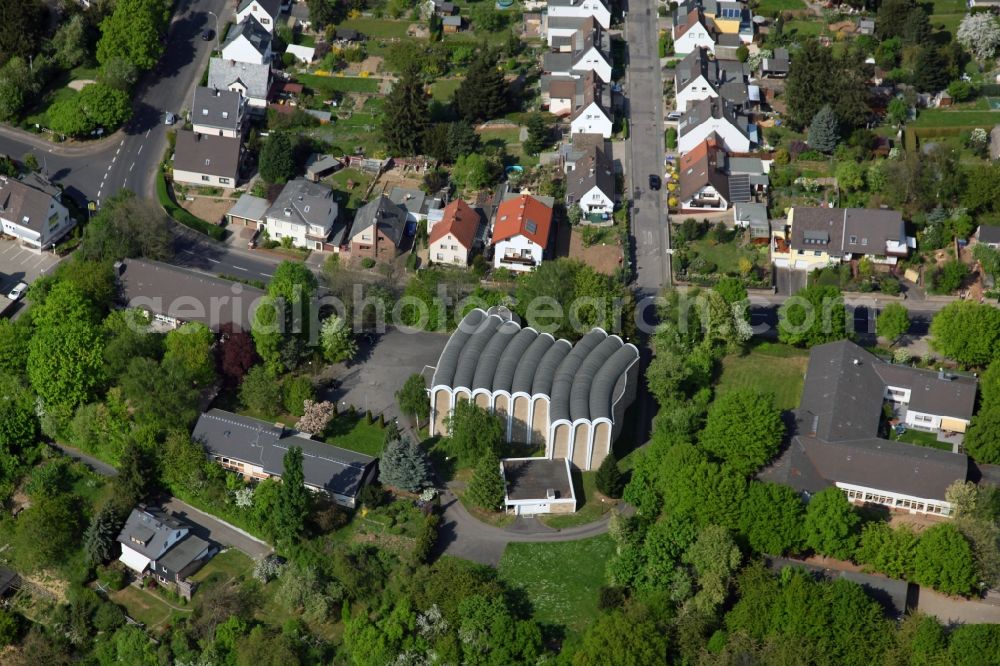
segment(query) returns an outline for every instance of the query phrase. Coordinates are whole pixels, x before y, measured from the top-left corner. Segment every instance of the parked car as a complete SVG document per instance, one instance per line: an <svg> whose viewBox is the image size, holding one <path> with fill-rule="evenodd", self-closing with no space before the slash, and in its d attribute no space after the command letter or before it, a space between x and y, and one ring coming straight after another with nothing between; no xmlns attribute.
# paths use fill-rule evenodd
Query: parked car
<svg viewBox="0 0 1000 666"><path fill-rule="evenodd" d="M176 121L176 116L170 112L166 112L164 116L164 124L169 126L173 125Z"/></svg>
<svg viewBox="0 0 1000 666"><path fill-rule="evenodd" d="M215 32L211 29L205 29L201 34L201 38L205 41L209 41L213 39Z"/></svg>
<svg viewBox="0 0 1000 666"><path fill-rule="evenodd" d="M678 121L682 116L681 112L675 111L668 113L667 118L670 121Z"/></svg>
<svg viewBox="0 0 1000 666"><path fill-rule="evenodd" d="M657 191L661 189L661 181L660 177L654 174L649 174L649 189Z"/></svg>
<svg viewBox="0 0 1000 666"><path fill-rule="evenodd" d="M8 294L8 298L13 301L16 301L20 299L28 289L28 284L24 282L19 282Z"/></svg>

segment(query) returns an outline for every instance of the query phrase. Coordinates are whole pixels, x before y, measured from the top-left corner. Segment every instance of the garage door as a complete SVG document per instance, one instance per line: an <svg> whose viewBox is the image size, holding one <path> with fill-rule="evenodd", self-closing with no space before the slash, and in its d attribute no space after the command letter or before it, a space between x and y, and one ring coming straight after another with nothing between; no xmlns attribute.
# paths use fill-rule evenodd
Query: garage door
<svg viewBox="0 0 1000 666"><path fill-rule="evenodd" d="M794 268L800 270L805 270L809 268L810 262L802 260L799 260L794 263Z"/></svg>
<svg viewBox="0 0 1000 666"><path fill-rule="evenodd" d="M774 264L776 268L787 268L789 265L789 260L785 259L775 259Z"/></svg>
<svg viewBox="0 0 1000 666"><path fill-rule="evenodd" d="M537 503L539 504L518 505L518 515L531 515L548 513L550 509L550 505L547 503Z"/></svg>

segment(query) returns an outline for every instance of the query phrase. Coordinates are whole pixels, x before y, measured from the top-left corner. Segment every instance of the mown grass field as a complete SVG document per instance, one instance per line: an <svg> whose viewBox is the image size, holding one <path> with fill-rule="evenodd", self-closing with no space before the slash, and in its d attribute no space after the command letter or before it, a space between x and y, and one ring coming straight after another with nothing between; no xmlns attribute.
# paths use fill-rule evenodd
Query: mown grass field
<svg viewBox="0 0 1000 666"><path fill-rule="evenodd" d="M411 22L365 17L360 17L353 19L349 19L339 24L339 28L354 29L369 37L380 38L406 38L407 30Z"/></svg>
<svg viewBox="0 0 1000 666"><path fill-rule="evenodd" d="M767 16L771 16L778 12L787 11L803 10L807 7L802 0L763 0L754 9L755 13Z"/></svg>
<svg viewBox="0 0 1000 666"><path fill-rule="evenodd" d="M785 345L772 343L763 343L754 347L745 355L730 355L723 358L721 371L716 388L717 396L736 389L751 388L774 394L776 406L784 410L792 409L798 406L808 362L808 352Z"/></svg>
<svg viewBox="0 0 1000 666"><path fill-rule="evenodd" d="M610 536L606 535L578 541L551 543L512 543L507 546L499 565L500 576L511 586L522 588L532 604L534 617L542 622L565 626L572 631L581 631L598 613L597 605L599 589L605 582L605 564L614 553L614 544Z"/></svg>
<svg viewBox="0 0 1000 666"><path fill-rule="evenodd" d="M574 470L573 475L574 490L577 500L577 511L572 514L554 514L542 517L542 521L547 525L556 529L568 528L593 522L598 520L610 511L616 502L611 501L602 502L596 487L596 471L584 472Z"/></svg>
<svg viewBox="0 0 1000 666"><path fill-rule="evenodd" d="M706 238L688 242L689 251L696 252L699 257L703 257L716 265L718 273L731 273L739 270L739 259L746 258L755 261L760 257L760 252L752 247L740 247L736 242L712 243Z"/></svg>
<svg viewBox="0 0 1000 666"><path fill-rule="evenodd" d="M973 128L977 127L990 128L1000 121L1000 111L994 110L960 110L938 109L926 109L920 111L918 118L910 126L915 128L924 127L952 127Z"/></svg>
<svg viewBox="0 0 1000 666"><path fill-rule="evenodd" d="M321 76L310 74L298 74L295 78L305 86L323 94L328 95L334 92L351 92L374 93L378 92L381 79L376 78L356 77Z"/></svg>

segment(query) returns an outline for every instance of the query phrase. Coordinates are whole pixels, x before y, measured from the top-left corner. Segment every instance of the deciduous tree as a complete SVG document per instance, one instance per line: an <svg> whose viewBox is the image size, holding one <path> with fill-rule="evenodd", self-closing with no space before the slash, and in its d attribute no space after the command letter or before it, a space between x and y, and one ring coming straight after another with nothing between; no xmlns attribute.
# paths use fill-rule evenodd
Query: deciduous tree
<svg viewBox="0 0 1000 666"><path fill-rule="evenodd" d="M230 386L239 385L245 375L258 359L252 337L244 330L236 328L230 321L220 326L219 335L219 343L217 349L218 371L225 383Z"/></svg>
<svg viewBox="0 0 1000 666"><path fill-rule="evenodd" d="M871 570L895 578L907 578L912 576L918 537L909 527L904 525L894 529L885 523L873 522L866 525L862 532L856 560Z"/></svg>
<svg viewBox="0 0 1000 666"><path fill-rule="evenodd" d="M917 545L913 565L913 579L921 585L927 585L947 594L969 595L975 590L978 579L975 569L972 550L967 540L953 525L945 523L932 526L923 532Z"/></svg>
<svg viewBox="0 0 1000 666"><path fill-rule="evenodd" d="M501 475L499 458L494 450L488 449L479 459L475 467L474 473L466 492L467 498L475 505L483 509L494 511L498 511L503 508L505 492L504 480Z"/></svg>
<svg viewBox="0 0 1000 666"><path fill-rule="evenodd" d="M787 552L796 553L802 546L802 527L805 509L797 493L790 487L778 484L750 481L746 501L742 507L739 529L746 537L750 546L759 553L781 556Z"/></svg>
<svg viewBox="0 0 1000 666"><path fill-rule="evenodd" d="M19 565L30 571L33 571L65 562L78 547L83 525L80 498L67 494L57 494L50 496L41 496L36 499L31 507L21 512L17 519L14 540Z"/></svg>
<svg viewBox="0 0 1000 666"><path fill-rule="evenodd" d="M320 341L325 360L334 363L351 360L357 353L358 347L352 332L344 319L337 316L332 316L323 321L320 333Z"/></svg>
<svg viewBox="0 0 1000 666"><path fill-rule="evenodd" d="M96 55L99 63L103 64L112 58L120 57L141 69L150 69L155 65L163 51L164 46L161 39L169 19L169 8L160 0L116 0L113 12L103 20L100 27L102 35L98 43Z"/></svg>
<svg viewBox="0 0 1000 666"><path fill-rule="evenodd" d="M128 120L132 115L132 100L128 93L105 84L99 82L86 85L75 98L79 106L79 110L97 126L107 128L117 128Z"/></svg>
<svg viewBox="0 0 1000 666"><path fill-rule="evenodd" d="M448 445L450 453L459 457L463 462L470 463L481 460L487 452L498 452L504 440L504 430L500 418L470 401L460 400L455 405L447 425L450 441Z"/></svg>
<svg viewBox="0 0 1000 666"><path fill-rule="evenodd" d="M987 404L985 402L973 419L964 440L965 449L972 458L981 463L1000 463L1000 403Z"/></svg>
<svg viewBox="0 0 1000 666"><path fill-rule="evenodd" d="M396 399L402 413L413 417L418 423L429 417L430 411L429 398L426 389L426 381L422 375L417 372L408 377L406 381L396 394Z"/></svg>
<svg viewBox="0 0 1000 666"><path fill-rule="evenodd" d="M970 366L985 366L1000 354L1000 311L991 306L965 301L957 301L946 306L933 317L930 330L932 347L937 351L963 364Z"/></svg>
<svg viewBox="0 0 1000 666"><path fill-rule="evenodd" d="M162 364L167 373L175 373L182 379L195 385L206 386L215 380L215 366L212 350L215 343L215 336L207 326L198 322L188 322L169 332L165 339L165 352Z"/></svg>
<svg viewBox="0 0 1000 666"><path fill-rule="evenodd" d="M620 498L624 488L625 480L619 468L618 461L613 452L609 452L599 467L595 475L595 484L598 490L609 498Z"/></svg>
<svg viewBox="0 0 1000 666"><path fill-rule="evenodd" d="M988 13L969 13L964 16L958 27L956 35L958 42L964 46L979 60L987 60L993 57L1000 47L1000 28L995 17Z"/></svg>
<svg viewBox="0 0 1000 666"><path fill-rule="evenodd" d="M281 386L262 364L251 368L244 377L239 390L240 401L249 409L268 418L276 416L282 404L282 395Z"/></svg>
<svg viewBox="0 0 1000 666"><path fill-rule="evenodd" d="M714 456L727 462L738 472L747 475L757 470L771 459L780 447L784 429L780 410L775 406L773 394L764 394L752 389L737 389L718 397L709 409L705 428L699 438L700 445Z"/></svg>
<svg viewBox="0 0 1000 666"><path fill-rule="evenodd" d="M843 492L839 488L829 487L813 495L808 504L803 529L805 544L819 553L842 559L850 559L854 554L858 539L857 529L860 519Z"/></svg>
<svg viewBox="0 0 1000 666"><path fill-rule="evenodd" d="M841 293L835 286L811 285L800 290L779 308L779 339L786 344L807 347L848 338L846 314Z"/></svg>
<svg viewBox="0 0 1000 666"><path fill-rule="evenodd" d="M878 335L889 341L890 346L894 345L898 339L909 330L910 323L907 309L903 305L896 303L888 303L879 314L876 321L876 328Z"/></svg>

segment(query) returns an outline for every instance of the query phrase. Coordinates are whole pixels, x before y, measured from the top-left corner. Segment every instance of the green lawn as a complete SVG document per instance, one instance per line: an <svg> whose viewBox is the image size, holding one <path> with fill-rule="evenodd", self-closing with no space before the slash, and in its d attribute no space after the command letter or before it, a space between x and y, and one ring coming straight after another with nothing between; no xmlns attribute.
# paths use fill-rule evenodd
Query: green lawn
<svg viewBox="0 0 1000 666"><path fill-rule="evenodd" d="M296 74L296 80L308 88L326 95L336 92L353 92L374 93L378 92L381 79L376 78L356 77L320 76L308 74Z"/></svg>
<svg viewBox="0 0 1000 666"><path fill-rule="evenodd" d="M824 32L826 27L825 23L821 20L802 20L796 19L786 23L784 27L784 34L801 37L810 36L817 36Z"/></svg>
<svg viewBox="0 0 1000 666"><path fill-rule="evenodd" d="M954 35L956 34L959 25L965 14L958 13L953 14L935 14L931 16L929 20L932 28L939 28Z"/></svg>
<svg viewBox="0 0 1000 666"><path fill-rule="evenodd" d="M128 616L145 625L148 630L167 621L170 617L173 611L169 606L154 593L128 585L123 589L109 595L110 600L124 607Z"/></svg>
<svg viewBox="0 0 1000 666"><path fill-rule="evenodd" d="M610 536L602 535L591 539L557 543L511 543L506 548L499 565L499 575L511 586L522 588L533 606L533 616L541 622L563 625L573 631L581 631L598 613L597 605L599 588L605 583L605 563L613 555L615 546Z"/></svg>
<svg viewBox="0 0 1000 666"><path fill-rule="evenodd" d="M798 406L808 362L808 352L784 345L771 343L762 343L751 349L746 355L730 355L723 358L721 371L716 388L717 396L735 389L752 388L775 394L776 405L781 409L792 409Z"/></svg>
<svg viewBox="0 0 1000 666"><path fill-rule="evenodd" d="M377 457L381 454L385 433L384 429L378 425L378 421L368 425L364 416L351 417L345 414L337 416L328 427L327 436L323 439L329 444L372 456Z"/></svg>
<svg viewBox="0 0 1000 666"><path fill-rule="evenodd" d="M214 557L191 577L192 581L209 585L219 582L224 582L228 580L251 574L254 566L252 559L238 550L230 548Z"/></svg>
<svg viewBox="0 0 1000 666"><path fill-rule="evenodd" d="M923 127L964 127L973 128L978 127L989 128L1000 121L1000 111L932 109L920 110L918 119L909 126L916 128Z"/></svg>
<svg viewBox="0 0 1000 666"><path fill-rule="evenodd" d="M590 523L598 520L612 509L616 503L612 501L600 501L596 487L596 471L583 472L573 469L573 476L574 490L577 500L577 511L572 514L555 514L541 517L542 522L555 529L562 529Z"/></svg>
<svg viewBox="0 0 1000 666"><path fill-rule="evenodd" d="M439 102L445 103L451 100L452 97L462 82L463 78L449 78L447 79L439 79L432 84L431 89L433 99Z"/></svg>
<svg viewBox="0 0 1000 666"><path fill-rule="evenodd" d="M407 21L399 21L387 19L380 19L365 17L360 17L342 22L338 27L356 30L369 37L380 38L405 38L407 35L407 29L411 22Z"/></svg>
<svg viewBox="0 0 1000 666"><path fill-rule="evenodd" d="M519 128L489 128L476 131L480 136L481 140L484 144L509 145L519 143L520 132Z"/></svg>
<svg viewBox="0 0 1000 666"><path fill-rule="evenodd" d="M330 123L321 127L310 129L307 134L331 143L332 152L340 152L346 154L353 154L356 147L360 147L365 155L372 156L384 147L380 135L378 118L374 113L360 112L355 112L348 118L344 119L336 118Z"/></svg>
<svg viewBox="0 0 1000 666"><path fill-rule="evenodd" d="M718 273L736 273L739 269L739 260L745 257L755 262L760 256L760 252L752 247L740 247L735 241L714 244L706 238L688 242L688 247L691 252L707 259L716 265Z"/></svg>
<svg viewBox="0 0 1000 666"><path fill-rule="evenodd" d="M801 10L807 8L802 0L762 0L755 9L755 13L767 16L772 16L779 12Z"/></svg>
<svg viewBox="0 0 1000 666"><path fill-rule="evenodd" d="M892 434L892 440L913 444L920 446L929 447L948 451L952 451L952 445L948 443L938 441L936 434L909 428L901 435Z"/></svg>
<svg viewBox="0 0 1000 666"><path fill-rule="evenodd" d="M371 175L354 168L346 168L337 172L328 179L335 191L334 197L338 197L338 202L343 208L355 210L363 203L363 196L372 178ZM353 188L348 189L348 181L353 181Z"/></svg>
<svg viewBox="0 0 1000 666"><path fill-rule="evenodd" d="M55 103L75 97L78 93L77 91L68 87L62 87L46 95L43 94L42 101L33 113L25 117L25 123L32 126L37 124L46 129L49 125L48 112L49 108Z"/></svg>
<svg viewBox="0 0 1000 666"><path fill-rule="evenodd" d="M932 0L932 14L959 14L964 15L967 11L967 5L965 0Z"/></svg>

